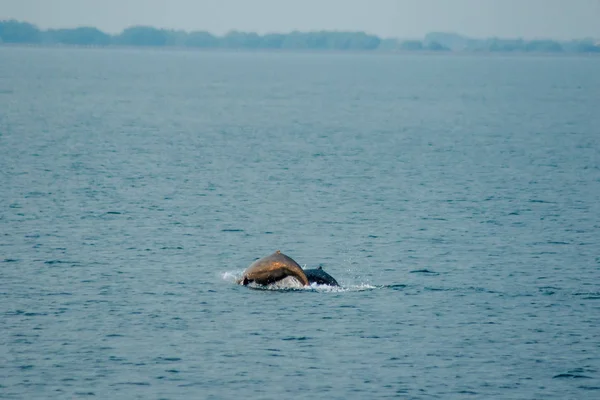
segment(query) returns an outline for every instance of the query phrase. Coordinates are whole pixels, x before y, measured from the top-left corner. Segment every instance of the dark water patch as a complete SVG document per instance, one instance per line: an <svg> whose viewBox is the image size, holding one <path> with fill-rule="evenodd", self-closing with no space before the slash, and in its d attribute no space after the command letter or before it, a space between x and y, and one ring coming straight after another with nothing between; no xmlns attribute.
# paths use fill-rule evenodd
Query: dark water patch
<svg viewBox="0 0 600 400"><path fill-rule="evenodd" d="M75 395L78 396L96 396L95 392L75 392Z"/></svg>
<svg viewBox="0 0 600 400"><path fill-rule="evenodd" d="M124 335L120 334L108 334L104 336L108 338L113 338L124 337Z"/></svg>
<svg viewBox="0 0 600 400"><path fill-rule="evenodd" d="M483 225L483 223L488 224L499 226L503 226L503 225L500 221L493 219L489 219L491 220L486 220L481 222Z"/></svg>
<svg viewBox="0 0 600 400"><path fill-rule="evenodd" d="M592 377L585 375L573 373L564 373L553 376L553 379L593 379Z"/></svg>
<svg viewBox="0 0 600 400"><path fill-rule="evenodd" d="M409 272L412 273L419 274L432 275L438 275L440 274L436 272L428 269L420 269L416 270L413 270Z"/></svg>
<svg viewBox="0 0 600 400"><path fill-rule="evenodd" d="M34 343L34 342L28 339L22 338L18 339L16 339L12 341L13 344L17 344L30 345Z"/></svg>
<svg viewBox="0 0 600 400"><path fill-rule="evenodd" d="M6 263L18 262L20 261L19 259L7 258L6 258L2 261Z"/></svg>
<svg viewBox="0 0 600 400"><path fill-rule="evenodd" d="M110 303L110 301L109 300L99 299L91 299L84 302L87 304L106 303Z"/></svg>
<svg viewBox="0 0 600 400"><path fill-rule="evenodd" d="M52 259L54 260L50 260L44 261L44 264L51 265L69 264L74 265L79 265L79 263L77 262L68 261L64 260L56 259Z"/></svg>
<svg viewBox="0 0 600 400"><path fill-rule="evenodd" d="M427 291L440 292L447 292L470 293L477 293L498 294L503 294L496 291L482 287L476 287L472 286L468 287L431 287L427 286L423 289Z"/></svg>
<svg viewBox="0 0 600 400"><path fill-rule="evenodd" d="M4 313L4 314L8 316L17 315L21 315L25 313L25 311L21 310L16 310L12 311L8 311Z"/></svg>
<svg viewBox="0 0 600 400"><path fill-rule="evenodd" d="M554 286L542 286L538 288L540 291L549 290L556 291L561 290L561 288ZM537 278L540 279L544 279L542 278Z"/></svg>
<svg viewBox="0 0 600 400"><path fill-rule="evenodd" d="M424 287L424 290L428 291L432 291L434 292L439 291L443 292L444 291L454 291L457 289L453 288L433 287Z"/></svg>
<svg viewBox="0 0 600 400"><path fill-rule="evenodd" d="M542 287L538 288L539 292L544 295L549 296L556 294L560 289L556 287L550 286L546 286L548 287Z"/></svg>
<svg viewBox="0 0 600 400"><path fill-rule="evenodd" d="M534 258L538 259L543 258L539 256L550 255L555 255L559 253L556 251L540 251L538 252L532 252L533 258Z"/></svg>
<svg viewBox="0 0 600 400"><path fill-rule="evenodd" d="M577 388L579 388L584 390L593 391L600 391L600 386L592 386L586 385L582 385Z"/></svg>
<svg viewBox="0 0 600 400"><path fill-rule="evenodd" d="M152 385L148 382L117 382L119 383L114 383L109 386L150 386Z"/></svg>
<svg viewBox="0 0 600 400"><path fill-rule="evenodd" d="M53 193L48 193L36 191L32 191L25 194L24 198L38 198L43 197L47 195L51 195Z"/></svg>
<svg viewBox="0 0 600 400"><path fill-rule="evenodd" d="M120 215L123 213L116 211L108 211L107 210L106 215Z"/></svg>
<svg viewBox="0 0 600 400"><path fill-rule="evenodd" d="M235 229L231 228L233 229L223 229L220 231L225 232L244 232L244 230L242 229Z"/></svg>
<svg viewBox="0 0 600 400"><path fill-rule="evenodd" d="M577 296L583 298L581 299L592 300L596 300L600 299L600 292L577 292L572 295Z"/></svg>
<svg viewBox="0 0 600 400"><path fill-rule="evenodd" d="M154 359L157 362L174 362L181 361L182 359L178 357L158 357Z"/></svg>
<svg viewBox="0 0 600 400"><path fill-rule="evenodd" d="M281 340L286 341L305 341L313 339L311 337L303 336L297 336L299 337L293 336L289 336L281 339Z"/></svg>
<svg viewBox="0 0 600 400"><path fill-rule="evenodd" d="M184 384L180 384L176 386L186 388L192 387L195 387L204 386L204 383L186 383ZM235 382L237 381L232 381Z"/></svg>
<svg viewBox="0 0 600 400"><path fill-rule="evenodd" d="M408 286L405 284L393 284L389 285L385 285L380 287L382 288L386 288L394 290L401 290L406 288Z"/></svg>

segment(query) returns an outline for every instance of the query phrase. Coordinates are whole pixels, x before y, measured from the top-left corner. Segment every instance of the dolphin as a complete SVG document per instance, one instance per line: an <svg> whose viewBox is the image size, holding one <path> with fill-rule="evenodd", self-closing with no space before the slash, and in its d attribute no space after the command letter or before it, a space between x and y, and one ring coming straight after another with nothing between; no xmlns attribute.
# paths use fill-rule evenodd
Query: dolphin
<svg viewBox="0 0 600 400"><path fill-rule="evenodd" d="M316 283L322 285L339 286L338 282L330 275L323 270L321 266L316 269L305 269L303 270L308 279L311 284Z"/></svg>
<svg viewBox="0 0 600 400"><path fill-rule="evenodd" d="M236 282L245 285L254 282L261 285L267 285L281 280L287 277L291 276L298 280L302 285L307 286L313 283L324 285L339 286L337 281L320 267L316 269L309 269L303 270L298 263L288 256L278 250L270 255L257 260L250 265L244 272L241 279Z"/></svg>
<svg viewBox="0 0 600 400"><path fill-rule="evenodd" d="M277 250L276 252L253 262L244 272L242 277L238 282L244 285L254 282L261 285L267 285L275 282L290 276L295 277L302 285L307 286L310 284L307 277L301 267L291 258Z"/></svg>

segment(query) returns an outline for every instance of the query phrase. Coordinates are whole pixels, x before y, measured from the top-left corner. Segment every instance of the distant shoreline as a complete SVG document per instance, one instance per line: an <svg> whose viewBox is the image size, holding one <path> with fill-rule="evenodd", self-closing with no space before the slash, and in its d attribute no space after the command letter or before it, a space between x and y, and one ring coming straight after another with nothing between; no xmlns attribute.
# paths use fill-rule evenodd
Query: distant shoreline
<svg viewBox="0 0 600 400"><path fill-rule="evenodd" d="M237 48L197 48L181 46L137 46L115 45L76 45L54 44L26 44L0 43L0 49L10 49L53 50L87 50L94 51L111 50L120 51L177 52L238 54L272 54L341 55L394 56L470 57L575 57L594 58L599 57L600 53L592 52L513 52L505 52L497 51L491 52L455 51L435 52L437 51L383 50L375 51L371 50L299 49L259 49Z"/></svg>
<svg viewBox="0 0 600 400"><path fill-rule="evenodd" d="M140 48L194 50L237 51L335 53L345 52L407 54L516 54L600 54L600 40L590 38L567 41L560 41L549 39L537 39L533 40L492 38L476 39L453 33L430 33L420 40L404 40L392 38L383 38L363 32L335 31L324 31L277 33L260 35L256 33L233 31L221 36L217 36L205 31L168 30L145 26L135 26L125 29L120 34L111 35L93 27L81 27L69 29L55 29L41 30L33 24L12 20L0 20L0 46L19 46L53 48Z"/></svg>

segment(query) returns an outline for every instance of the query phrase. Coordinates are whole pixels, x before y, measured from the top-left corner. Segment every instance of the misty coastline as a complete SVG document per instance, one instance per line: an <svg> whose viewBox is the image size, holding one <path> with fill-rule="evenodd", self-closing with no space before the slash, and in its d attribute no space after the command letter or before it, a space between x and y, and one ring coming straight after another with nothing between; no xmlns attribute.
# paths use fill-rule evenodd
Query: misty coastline
<svg viewBox="0 0 600 400"><path fill-rule="evenodd" d="M476 53L505 53L600 54L600 40L589 38L561 41L550 39L541 39L527 40L521 38L509 39L495 37L482 39L472 38L454 33L435 32L427 34L424 38L407 40L392 38L384 38L361 31L322 31L257 34L253 32L232 31L222 36L214 35L206 31L191 31L161 29L148 26L132 26L113 36L94 27L82 27L66 29L51 29L43 30L32 24L13 20L0 20L0 45L16 45L53 47L60 46L81 47L203 49L209 50L284 51L326 51L345 52L350 51L373 52Z"/></svg>

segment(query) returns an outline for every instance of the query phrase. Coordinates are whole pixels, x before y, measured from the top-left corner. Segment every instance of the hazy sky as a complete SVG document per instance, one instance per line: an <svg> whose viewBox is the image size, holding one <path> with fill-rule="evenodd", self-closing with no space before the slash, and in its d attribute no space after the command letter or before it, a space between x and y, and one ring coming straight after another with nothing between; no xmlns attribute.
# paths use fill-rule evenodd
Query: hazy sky
<svg viewBox="0 0 600 400"><path fill-rule="evenodd" d="M431 31L450 31L477 37L498 36L502 37L547 38L565 39L589 37L600 38L600 0L338 0L0 0L0 19L12 18L31 22L43 28L94 26L111 33L116 33L131 25L149 25L157 27L190 30L207 30L220 35L234 29L260 32L287 32L293 30L362 30L385 37L418 38Z"/></svg>

